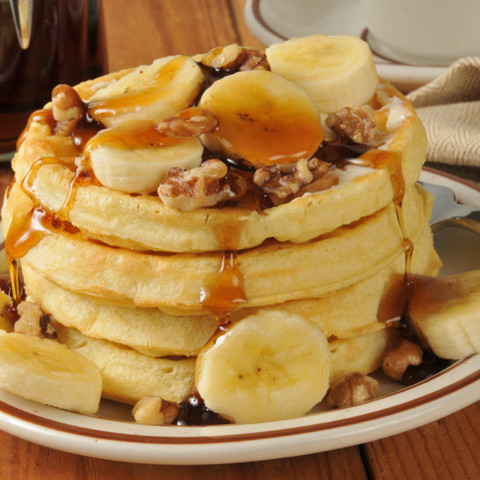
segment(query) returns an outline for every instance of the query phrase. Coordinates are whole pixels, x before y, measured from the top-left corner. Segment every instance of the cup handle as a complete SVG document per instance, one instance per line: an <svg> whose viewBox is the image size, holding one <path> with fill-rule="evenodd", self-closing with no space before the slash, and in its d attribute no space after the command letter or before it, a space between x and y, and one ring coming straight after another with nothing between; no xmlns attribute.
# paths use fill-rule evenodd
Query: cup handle
<svg viewBox="0 0 480 480"><path fill-rule="evenodd" d="M33 4L34 0L10 0L10 4L18 41L22 49L27 49L30 43L31 35L33 11Z"/></svg>

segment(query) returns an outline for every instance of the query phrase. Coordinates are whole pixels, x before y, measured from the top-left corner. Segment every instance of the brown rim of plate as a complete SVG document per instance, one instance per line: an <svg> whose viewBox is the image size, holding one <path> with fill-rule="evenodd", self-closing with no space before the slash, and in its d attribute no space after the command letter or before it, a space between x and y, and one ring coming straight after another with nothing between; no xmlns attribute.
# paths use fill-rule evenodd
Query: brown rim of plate
<svg viewBox="0 0 480 480"><path fill-rule="evenodd" d="M209 434L186 437L163 436L122 433L100 430L68 424L28 412L4 402L0 402L0 411L8 415L41 427L69 434L98 439L129 443L146 444L213 444L260 440L299 435L318 432L345 426L351 426L366 422L383 418L422 406L438 399L459 391L468 386L480 381L480 369L453 383L447 385L442 388L405 402L399 403L377 410L363 414L327 422L318 421L314 423L306 425L235 434L212 435L212 429L218 429L220 433L222 428L235 426L235 424L206 426ZM428 383L451 371L472 357L471 356L459 361L435 375L421 382L384 396L377 400L384 399ZM166 428L183 429L193 428L188 426L182 427L173 425ZM112 422L129 424L135 422L112 420ZM111 419L98 418L107 422ZM192 426L196 428L203 428L198 426ZM321 418L322 414L316 414Z"/></svg>

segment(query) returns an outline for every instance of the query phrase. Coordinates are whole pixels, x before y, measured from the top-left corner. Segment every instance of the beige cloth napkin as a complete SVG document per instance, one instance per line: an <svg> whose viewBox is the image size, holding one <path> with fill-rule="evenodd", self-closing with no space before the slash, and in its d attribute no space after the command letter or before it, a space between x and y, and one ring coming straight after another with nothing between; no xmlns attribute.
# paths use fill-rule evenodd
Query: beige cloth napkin
<svg viewBox="0 0 480 480"><path fill-rule="evenodd" d="M475 166L480 167L480 57L468 57L459 60L450 66L445 73L427 84L411 92L407 96L416 109L426 128L429 144L427 152L427 161L444 163L461 166Z"/></svg>

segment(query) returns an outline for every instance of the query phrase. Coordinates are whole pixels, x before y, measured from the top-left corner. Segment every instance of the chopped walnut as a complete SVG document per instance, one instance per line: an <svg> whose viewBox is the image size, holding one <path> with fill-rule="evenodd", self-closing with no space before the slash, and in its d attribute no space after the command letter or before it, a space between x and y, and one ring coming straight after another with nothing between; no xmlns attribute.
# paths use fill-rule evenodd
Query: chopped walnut
<svg viewBox="0 0 480 480"><path fill-rule="evenodd" d="M75 127L85 114L85 105L84 103L75 89L65 84L61 84L54 88L52 92L52 109L53 115L56 121L56 125L54 129L54 134L61 136L70 136Z"/></svg>
<svg viewBox="0 0 480 480"><path fill-rule="evenodd" d="M145 424L162 425L166 425L173 424L179 415L180 409L179 405L175 403L166 401L159 397L155 397L145 397L136 402L132 410L132 413L136 422Z"/></svg>
<svg viewBox="0 0 480 480"><path fill-rule="evenodd" d="M423 355L423 350L419 345L406 339L401 339L399 343L398 343L387 351L383 361L383 370L385 374L393 379L400 381L409 365L418 365L422 363Z"/></svg>
<svg viewBox="0 0 480 480"><path fill-rule="evenodd" d="M379 146L384 142L384 133L378 129L374 117L375 111L370 105L360 105L355 107L344 107L339 111L328 115L325 121L326 125L334 132L341 137L346 137L359 144L369 145L374 147Z"/></svg>
<svg viewBox="0 0 480 480"><path fill-rule="evenodd" d="M379 386L377 380L367 375L357 372L355 372L340 379L331 387L330 392L327 398L328 403L333 407L341 408L356 405L377 397L379 392Z"/></svg>
<svg viewBox="0 0 480 480"><path fill-rule="evenodd" d="M214 130L218 123L218 119L213 113L206 109L198 107L192 107L182 111L176 115L162 121L157 124L157 130L162 134L166 136L179 138L186 137L197 137L202 134L210 132Z"/></svg>
<svg viewBox="0 0 480 480"><path fill-rule="evenodd" d="M304 159L300 160L292 167L290 171L283 171L280 165L265 167L256 170L253 179L254 183L265 193L269 195L273 202L277 204L287 201L293 196L301 192L305 186L316 182L327 174L329 170L329 163L323 161L316 158L308 160ZM318 188L321 185L317 184Z"/></svg>
<svg viewBox="0 0 480 480"><path fill-rule="evenodd" d="M32 336L38 336L42 338L56 338L56 332L50 320L50 317L43 312L37 304L29 301L22 301L17 307L17 311L20 316L14 325L14 332Z"/></svg>
<svg viewBox="0 0 480 480"><path fill-rule="evenodd" d="M268 62L266 54L263 51L251 48L244 48L244 56L238 71L244 71L261 69L262 70L270 70L270 66Z"/></svg>
<svg viewBox="0 0 480 480"><path fill-rule="evenodd" d="M247 187L245 181L239 176L228 175L228 168L222 161L215 159L203 162L200 167L187 170L175 167L170 169L165 180L158 188L158 194L164 204L170 207L185 211L193 210L197 208L212 206L220 202L234 199L243 195L246 191Z"/></svg>
<svg viewBox="0 0 480 480"><path fill-rule="evenodd" d="M200 64L217 71L221 71L231 73L242 71L259 69L268 70L270 69L265 52L250 48L240 46L236 44L233 44L222 47L218 47L210 51L201 59Z"/></svg>

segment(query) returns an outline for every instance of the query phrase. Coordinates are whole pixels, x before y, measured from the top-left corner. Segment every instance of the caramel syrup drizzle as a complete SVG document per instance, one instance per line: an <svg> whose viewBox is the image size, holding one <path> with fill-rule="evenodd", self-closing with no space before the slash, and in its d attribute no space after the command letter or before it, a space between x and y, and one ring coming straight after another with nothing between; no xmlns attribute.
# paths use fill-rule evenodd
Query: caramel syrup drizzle
<svg viewBox="0 0 480 480"><path fill-rule="evenodd" d="M220 248L222 251L220 260L219 269L216 276L211 284L201 290L200 295L200 302L203 308L216 316L218 324L222 329L230 323L230 314L248 300L247 298L244 286L245 278L238 264L237 257L237 249L244 222L247 218L239 218L236 223L220 223L214 226L214 230L217 237Z"/></svg>
<svg viewBox="0 0 480 480"><path fill-rule="evenodd" d="M237 263L237 251L223 251L221 255L220 265L217 275L211 285L207 288L202 289L200 293L200 302L203 308L215 315L220 326L224 326L229 323L231 312L241 307L241 305L247 301L244 285L244 277Z"/></svg>
<svg viewBox="0 0 480 480"><path fill-rule="evenodd" d="M19 277L18 259L24 256L28 250L38 244L43 237L56 231L63 230L77 234L78 230L69 223L69 213L74 203L77 190L80 186L92 184L95 180L92 170L82 164L77 169L70 182L66 198L60 210L56 212L47 211L36 198L35 191L35 180L41 167L45 165L64 165L62 161L54 157L43 157L33 163L22 182L21 187L23 191L33 202L33 208L26 214L14 214L5 242L6 253L9 264L10 278L12 286L12 296L15 304L20 303L22 296ZM81 153L87 143L100 130L105 128L86 114L82 118L71 135L72 142ZM42 109L31 113L27 125L17 141L17 151L21 146L33 121L48 126L53 134L56 124L52 109Z"/></svg>
<svg viewBox="0 0 480 480"><path fill-rule="evenodd" d="M69 212L74 202L75 194L79 186L92 183L92 176L79 168L70 183L66 199L59 212L50 212L43 208L35 197L34 181L39 169L44 165L61 163L58 159L51 157L45 157L35 162L25 177L21 185L23 191L34 201L34 205L26 215L22 211L20 214L15 212L5 240L5 248L9 265L10 277L12 285L12 296L15 304L20 303L22 296L20 285L17 261L27 253L29 249L37 245L44 236L62 230L72 233L79 232L76 228L68 222Z"/></svg>

